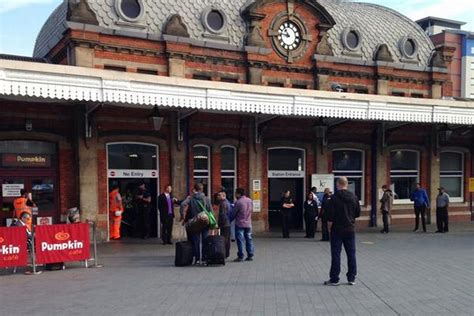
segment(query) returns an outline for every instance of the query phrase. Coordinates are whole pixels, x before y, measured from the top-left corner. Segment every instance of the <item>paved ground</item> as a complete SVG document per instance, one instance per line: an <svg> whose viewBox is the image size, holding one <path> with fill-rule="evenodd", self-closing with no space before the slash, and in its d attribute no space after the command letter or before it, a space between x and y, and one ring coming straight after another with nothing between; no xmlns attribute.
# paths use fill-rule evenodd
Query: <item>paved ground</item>
<svg viewBox="0 0 474 316"><path fill-rule="evenodd" d="M337 287L325 287L321 283L328 278L329 262L329 244L296 237L288 240L280 239L276 236L256 238L256 261L249 263L229 263L224 267L197 267L177 268L173 266L174 247L153 244L119 243L100 246L101 261L106 266L101 269L91 269L71 268L65 271L46 272L39 276L9 275L4 271L0 272L0 315L217 315L329 315L474 315L474 225L469 225L448 234L419 234L400 232L384 236L370 231L359 234L357 243L359 272L357 286L341 285Z"/></svg>

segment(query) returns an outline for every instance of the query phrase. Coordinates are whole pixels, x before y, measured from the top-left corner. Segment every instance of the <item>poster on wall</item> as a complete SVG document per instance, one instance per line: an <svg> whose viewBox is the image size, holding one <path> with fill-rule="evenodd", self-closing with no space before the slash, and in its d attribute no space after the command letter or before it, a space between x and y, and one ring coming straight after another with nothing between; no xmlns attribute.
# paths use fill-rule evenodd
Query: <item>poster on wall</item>
<svg viewBox="0 0 474 316"><path fill-rule="evenodd" d="M2 184L2 196L5 197L18 197L21 195L20 192L23 188L24 190L24 184Z"/></svg>
<svg viewBox="0 0 474 316"><path fill-rule="evenodd" d="M260 200L253 200L253 212L261 212L261 204Z"/></svg>
<svg viewBox="0 0 474 316"><path fill-rule="evenodd" d="M37 217L37 225L52 225L53 223L52 217Z"/></svg>
<svg viewBox="0 0 474 316"><path fill-rule="evenodd" d="M312 174L311 181L311 186L317 188L317 192L324 192L325 188L329 188L333 193L334 191L334 174Z"/></svg>

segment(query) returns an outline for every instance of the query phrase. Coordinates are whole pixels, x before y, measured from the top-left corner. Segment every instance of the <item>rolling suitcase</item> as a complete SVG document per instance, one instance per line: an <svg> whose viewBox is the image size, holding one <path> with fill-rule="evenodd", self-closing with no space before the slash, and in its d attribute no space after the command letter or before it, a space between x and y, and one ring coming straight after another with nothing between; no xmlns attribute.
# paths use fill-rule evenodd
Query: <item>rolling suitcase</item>
<svg viewBox="0 0 474 316"><path fill-rule="evenodd" d="M193 261L193 247L191 242L186 241L176 242L175 261L175 266L180 267L192 265Z"/></svg>
<svg viewBox="0 0 474 316"><path fill-rule="evenodd" d="M203 259L207 265L225 265L225 239L223 236L216 235L212 236L209 236L203 240Z"/></svg>

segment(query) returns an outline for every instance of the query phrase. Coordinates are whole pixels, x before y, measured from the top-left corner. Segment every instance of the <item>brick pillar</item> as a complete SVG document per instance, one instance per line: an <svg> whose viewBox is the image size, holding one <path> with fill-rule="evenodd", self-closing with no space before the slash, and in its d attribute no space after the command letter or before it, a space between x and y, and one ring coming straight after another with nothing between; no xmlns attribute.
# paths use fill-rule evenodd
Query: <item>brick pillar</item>
<svg viewBox="0 0 474 316"><path fill-rule="evenodd" d="M436 221L436 198L438 194L438 190L437 190L440 186L440 155L439 150L436 153L436 154L430 151L429 156L430 165L428 171L429 169L429 180L430 186L428 194L430 199L430 204L431 208L430 217L427 213L427 220L430 219L430 223L434 224Z"/></svg>
<svg viewBox="0 0 474 316"><path fill-rule="evenodd" d="M381 206L380 200L379 191L384 184L390 185L389 171L387 172L388 161L389 157L389 151L385 148L380 150L376 153L371 153L376 155L376 164L377 162L376 171L377 169L376 183L377 189L373 191L378 193L376 197L377 201L377 227L383 226L382 215L379 211Z"/></svg>
<svg viewBox="0 0 474 316"><path fill-rule="evenodd" d="M170 58L169 59L169 76L172 77L185 77L186 71L185 61L180 59Z"/></svg>
<svg viewBox="0 0 474 316"><path fill-rule="evenodd" d="M321 139L317 139L317 147L315 161L316 159L316 173L321 174L327 174L329 171L328 147L323 148L321 145L322 141Z"/></svg>
<svg viewBox="0 0 474 316"><path fill-rule="evenodd" d="M248 169L248 187L249 197L253 199L253 180L261 180L261 186L260 197L261 211L258 213L254 213L252 217L253 223L253 228L255 232L260 232L268 230L268 185L266 175L266 170L264 170L263 161L266 152L261 144L255 144L255 137L252 124L249 125L248 159L247 163Z"/></svg>
<svg viewBox="0 0 474 316"><path fill-rule="evenodd" d="M74 50L74 59L73 61L75 66L85 67L90 68L94 68L94 49L86 47L75 47Z"/></svg>

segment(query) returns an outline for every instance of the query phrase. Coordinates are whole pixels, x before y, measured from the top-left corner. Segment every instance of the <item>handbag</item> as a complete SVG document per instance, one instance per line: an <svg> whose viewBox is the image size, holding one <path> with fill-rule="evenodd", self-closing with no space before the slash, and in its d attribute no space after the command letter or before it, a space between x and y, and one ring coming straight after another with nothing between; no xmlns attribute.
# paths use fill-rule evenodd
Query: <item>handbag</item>
<svg viewBox="0 0 474 316"><path fill-rule="evenodd" d="M214 229L218 227L217 222L214 215L212 211L207 210L204 206L201 201L197 200L198 205L199 205L204 213L208 216L209 220L209 227L210 229Z"/></svg>

